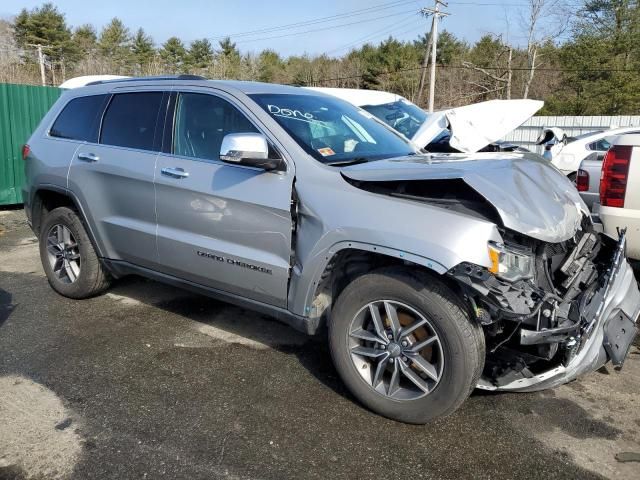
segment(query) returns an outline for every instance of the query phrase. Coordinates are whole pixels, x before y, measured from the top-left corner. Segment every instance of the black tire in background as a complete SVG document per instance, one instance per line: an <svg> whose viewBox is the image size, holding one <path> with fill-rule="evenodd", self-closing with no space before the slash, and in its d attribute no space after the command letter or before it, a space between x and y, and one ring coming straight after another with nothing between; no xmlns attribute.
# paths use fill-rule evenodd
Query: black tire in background
<svg viewBox="0 0 640 480"><path fill-rule="evenodd" d="M82 223L78 215L73 209L66 207L60 207L52 210L45 217L40 229L39 242L41 262L50 285L57 292L66 297L77 299L89 298L105 291L111 283L111 278L102 265L97 255ZM76 243L80 261L79 275L72 281L62 279L54 273L47 250L49 233L55 226L62 226L69 230Z"/></svg>
<svg viewBox="0 0 640 480"><path fill-rule="evenodd" d="M470 319L458 296L435 276L392 266L359 277L346 287L339 297L332 311L329 326L329 337L331 354L337 371L348 388L363 404L375 412L388 418L408 423L423 424L453 412L466 400L479 380L485 361L485 341L482 327ZM363 379L352 359L349 335L353 320L366 305L383 300L397 302L408 306L425 317L439 338L443 361L443 366L440 377L433 390L420 398L404 400L395 399L376 391L372 385Z"/></svg>

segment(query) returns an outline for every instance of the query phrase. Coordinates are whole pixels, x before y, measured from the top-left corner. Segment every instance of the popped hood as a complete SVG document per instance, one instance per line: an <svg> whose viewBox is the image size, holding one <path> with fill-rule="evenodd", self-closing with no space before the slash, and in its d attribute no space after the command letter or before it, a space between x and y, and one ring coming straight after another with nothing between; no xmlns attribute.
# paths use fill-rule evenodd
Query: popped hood
<svg viewBox="0 0 640 480"><path fill-rule="evenodd" d="M521 125L542 108L544 102L535 100L523 99L515 100L492 100L450 109L432 113L413 136L412 141L421 147L425 147L447 129L451 132L450 145L458 151L466 153L473 153L492 143L497 141Z"/></svg>
<svg viewBox="0 0 640 480"><path fill-rule="evenodd" d="M555 243L564 241L574 236L580 226L583 216L588 214L588 210L572 183L552 166L535 154L507 153L481 153L472 155L460 154L435 154L404 157L370 162L342 168L342 175L349 179L362 182L378 182L424 180L461 179L494 206L505 227L543 241Z"/></svg>

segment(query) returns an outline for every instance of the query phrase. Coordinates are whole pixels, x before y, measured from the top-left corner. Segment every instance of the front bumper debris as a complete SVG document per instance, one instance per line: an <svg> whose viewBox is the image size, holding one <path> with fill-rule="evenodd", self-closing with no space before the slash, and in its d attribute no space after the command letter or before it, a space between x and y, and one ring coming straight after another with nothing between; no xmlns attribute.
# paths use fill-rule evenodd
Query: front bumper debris
<svg viewBox="0 0 640 480"><path fill-rule="evenodd" d="M530 392L554 387L568 382L585 373L596 370L610 360L617 369L621 367L637 333L640 313L640 292L632 270L625 257L626 233L622 232L614 253L611 265L601 286L580 314L588 323L582 334L580 342L576 344L574 353L569 362L538 374L497 385L483 378L476 387L484 390ZM550 337L561 332L549 332ZM530 341L535 344L536 338L531 336Z"/></svg>

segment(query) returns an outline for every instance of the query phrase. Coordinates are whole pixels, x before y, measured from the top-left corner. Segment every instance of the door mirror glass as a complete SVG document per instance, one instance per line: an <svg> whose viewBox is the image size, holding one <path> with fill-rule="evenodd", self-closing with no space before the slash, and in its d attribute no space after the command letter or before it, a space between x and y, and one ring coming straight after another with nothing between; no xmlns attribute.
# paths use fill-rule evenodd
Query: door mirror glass
<svg viewBox="0 0 640 480"><path fill-rule="evenodd" d="M232 133L224 136L220 149L220 159L224 162L255 167L271 171L273 170L284 171L285 167L284 161L280 158L270 158L269 151L269 146L265 136L258 133Z"/></svg>

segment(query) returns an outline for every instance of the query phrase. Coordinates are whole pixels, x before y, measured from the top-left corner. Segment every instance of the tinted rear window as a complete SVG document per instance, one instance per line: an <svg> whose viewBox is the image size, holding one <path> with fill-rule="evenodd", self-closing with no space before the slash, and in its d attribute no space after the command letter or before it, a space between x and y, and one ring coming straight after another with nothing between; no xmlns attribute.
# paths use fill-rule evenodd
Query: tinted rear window
<svg viewBox="0 0 640 480"><path fill-rule="evenodd" d="M108 107L104 117L100 143L105 144L147 150L154 150L154 137L163 96L163 92L142 92L138 93L127 93L115 95Z"/></svg>
<svg viewBox="0 0 640 480"><path fill-rule="evenodd" d="M96 95L76 98L68 103L57 118L49 132L51 136L56 137L97 143L98 139L99 123L108 95Z"/></svg>

